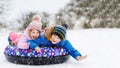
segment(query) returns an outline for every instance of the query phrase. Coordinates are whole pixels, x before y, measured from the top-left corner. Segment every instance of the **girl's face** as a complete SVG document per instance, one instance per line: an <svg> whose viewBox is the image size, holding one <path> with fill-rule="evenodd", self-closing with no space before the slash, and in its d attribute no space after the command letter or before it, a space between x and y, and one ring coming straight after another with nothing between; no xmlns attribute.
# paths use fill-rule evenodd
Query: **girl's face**
<svg viewBox="0 0 120 68"><path fill-rule="evenodd" d="M56 34L52 34L51 39L50 37L50 42L51 40L52 44L56 44L60 42L61 40Z"/></svg>
<svg viewBox="0 0 120 68"><path fill-rule="evenodd" d="M31 30L30 33L30 38L33 40L39 37L40 36L40 32L37 30Z"/></svg>

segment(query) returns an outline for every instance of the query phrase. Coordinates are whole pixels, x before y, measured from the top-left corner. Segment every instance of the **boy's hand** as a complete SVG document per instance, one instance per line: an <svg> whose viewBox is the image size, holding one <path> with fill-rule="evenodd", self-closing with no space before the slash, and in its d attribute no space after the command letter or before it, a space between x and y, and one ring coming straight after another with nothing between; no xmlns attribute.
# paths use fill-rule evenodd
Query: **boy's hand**
<svg viewBox="0 0 120 68"><path fill-rule="evenodd" d="M35 50L36 51L41 53L41 49L38 47L36 47Z"/></svg>
<svg viewBox="0 0 120 68"><path fill-rule="evenodd" d="M87 58L87 55L83 55L85 56L77 56L76 59L78 60L82 60Z"/></svg>

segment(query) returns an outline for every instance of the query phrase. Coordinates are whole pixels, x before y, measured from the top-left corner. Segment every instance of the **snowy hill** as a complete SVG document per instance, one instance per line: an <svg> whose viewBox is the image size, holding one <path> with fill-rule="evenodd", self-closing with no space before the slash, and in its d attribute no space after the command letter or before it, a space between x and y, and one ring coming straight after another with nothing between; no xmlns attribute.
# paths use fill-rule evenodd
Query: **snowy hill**
<svg viewBox="0 0 120 68"><path fill-rule="evenodd" d="M73 30L69 30L67 34L67 37L71 43L72 43L74 47L80 51L83 55L87 54L88 56L88 58L82 61L77 61L72 58L72 57L66 62L62 64L49 65L45 65L41 66L42 65L34 66L26 65L14 64L7 61L3 53L4 49L8 44L7 39L8 35L10 32L9 30L3 29L0 32L0 39L1 37L0 46L0 67L6 68L10 67L11 68L33 68L31 67L37 68L41 68L39 67L46 68L54 68L52 67L57 68L120 68L119 61L120 63L120 53L119 55L120 49L119 43L120 37L120 29L87 29Z"/></svg>

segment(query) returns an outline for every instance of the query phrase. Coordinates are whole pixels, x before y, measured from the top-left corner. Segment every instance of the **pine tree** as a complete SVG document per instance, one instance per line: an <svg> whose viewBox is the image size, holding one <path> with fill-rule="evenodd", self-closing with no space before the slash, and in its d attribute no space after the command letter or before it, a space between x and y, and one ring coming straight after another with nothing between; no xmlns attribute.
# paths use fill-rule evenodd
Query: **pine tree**
<svg viewBox="0 0 120 68"><path fill-rule="evenodd" d="M32 20L33 16L36 15L36 12L28 12L24 14L22 14L21 18L20 18L16 21L20 24L21 24L23 25L19 28L18 29L18 30L22 30L26 29L26 28Z"/></svg>
<svg viewBox="0 0 120 68"><path fill-rule="evenodd" d="M42 20L41 18L43 25L42 24L42 29L43 29L48 26L49 26L50 20L50 15L48 13L44 12L43 12L41 16Z"/></svg>
<svg viewBox="0 0 120 68"><path fill-rule="evenodd" d="M13 0L0 0L0 27L2 28L6 28L7 26L6 25L6 21L5 16L6 16L8 11L10 7L11 1Z"/></svg>
<svg viewBox="0 0 120 68"><path fill-rule="evenodd" d="M85 17L88 22L87 22L91 27L92 28L102 28L100 27L104 28L102 27L107 28L111 28L115 27L120 28L120 18L119 20L120 16L120 0L70 0L72 1L68 4L66 6L63 10L62 12L58 12L58 14L62 13L60 14L63 16L59 17L67 23L70 19L71 21L69 22L73 23L73 27L75 23L75 22L79 20L80 21L81 19L81 17ZM80 24L86 23L86 22L87 21L81 23L81 21ZM96 23L93 25L91 25L92 23Z"/></svg>

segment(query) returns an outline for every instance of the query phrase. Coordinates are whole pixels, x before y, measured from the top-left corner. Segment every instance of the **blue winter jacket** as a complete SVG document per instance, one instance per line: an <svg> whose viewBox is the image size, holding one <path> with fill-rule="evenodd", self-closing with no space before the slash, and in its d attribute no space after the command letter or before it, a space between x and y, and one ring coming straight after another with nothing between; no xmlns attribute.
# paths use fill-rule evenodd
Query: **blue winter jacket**
<svg viewBox="0 0 120 68"><path fill-rule="evenodd" d="M30 48L33 49L34 49L39 46L39 47L44 46L55 46L53 45L57 46L60 46L66 49L67 52L68 50L68 52L72 57L76 59L77 56L82 56L80 52L75 49L68 40L64 40L56 44L52 44L44 35L34 40L28 40L28 41L30 44Z"/></svg>

